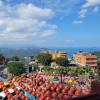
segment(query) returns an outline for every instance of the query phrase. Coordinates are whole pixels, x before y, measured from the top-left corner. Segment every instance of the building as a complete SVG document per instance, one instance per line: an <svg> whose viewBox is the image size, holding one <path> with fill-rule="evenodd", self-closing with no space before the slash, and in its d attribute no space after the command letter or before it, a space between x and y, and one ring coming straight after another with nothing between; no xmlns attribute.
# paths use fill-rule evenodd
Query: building
<svg viewBox="0 0 100 100"><path fill-rule="evenodd" d="M28 63L35 60L34 56L26 56L28 57L24 57L25 63Z"/></svg>
<svg viewBox="0 0 100 100"><path fill-rule="evenodd" d="M97 56L93 53L83 52L79 52L73 55L73 59L77 65L78 64L84 66L88 65L94 68L98 67L97 66Z"/></svg>
<svg viewBox="0 0 100 100"><path fill-rule="evenodd" d="M55 60L60 57L67 58L67 53L64 51L56 51L54 52L50 50L46 51L45 50L41 50L40 53L47 53L51 54L52 58L52 60Z"/></svg>
<svg viewBox="0 0 100 100"><path fill-rule="evenodd" d="M52 60L55 60L60 57L67 58L67 53L64 51L59 51L57 52L53 52L52 55Z"/></svg>
<svg viewBox="0 0 100 100"><path fill-rule="evenodd" d="M50 50L46 50L42 49L41 48L40 53L44 54L42 53L47 53L52 54L54 52Z"/></svg>

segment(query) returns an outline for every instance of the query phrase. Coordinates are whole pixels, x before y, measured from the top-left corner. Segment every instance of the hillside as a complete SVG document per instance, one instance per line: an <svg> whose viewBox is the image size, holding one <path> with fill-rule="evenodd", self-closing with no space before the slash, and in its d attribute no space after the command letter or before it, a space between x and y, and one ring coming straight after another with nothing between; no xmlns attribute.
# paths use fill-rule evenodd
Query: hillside
<svg viewBox="0 0 100 100"><path fill-rule="evenodd" d="M33 55L34 56L39 53L40 49L39 48L31 49L30 48L26 49L20 49L16 48L18 49L12 48L14 49L10 48L0 48L0 54L2 54L7 57L10 57L16 55L21 58L24 58L22 57Z"/></svg>

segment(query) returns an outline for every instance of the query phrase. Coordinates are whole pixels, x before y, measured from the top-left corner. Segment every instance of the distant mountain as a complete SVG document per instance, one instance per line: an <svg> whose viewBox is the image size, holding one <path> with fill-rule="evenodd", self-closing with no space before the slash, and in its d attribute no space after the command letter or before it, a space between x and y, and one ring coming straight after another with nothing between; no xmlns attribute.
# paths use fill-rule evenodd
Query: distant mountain
<svg viewBox="0 0 100 100"><path fill-rule="evenodd" d="M40 50L40 48L27 48L23 49L17 48L0 48L0 53L1 53L7 57L11 57L16 55L20 57L20 58L24 58L22 57L33 55L34 56L38 54Z"/></svg>
<svg viewBox="0 0 100 100"><path fill-rule="evenodd" d="M20 58L24 58L23 57L32 55L33 56L37 55L40 51L41 50L50 50L54 51L65 50L67 52L68 56L69 57L70 57L75 53L79 51L90 52L100 52L100 48L93 47L91 48L42 48L36 47L33 47L29 48L0 48L0 53L4 54L6 57L11 57L16 55L20 57Z"/></svg>

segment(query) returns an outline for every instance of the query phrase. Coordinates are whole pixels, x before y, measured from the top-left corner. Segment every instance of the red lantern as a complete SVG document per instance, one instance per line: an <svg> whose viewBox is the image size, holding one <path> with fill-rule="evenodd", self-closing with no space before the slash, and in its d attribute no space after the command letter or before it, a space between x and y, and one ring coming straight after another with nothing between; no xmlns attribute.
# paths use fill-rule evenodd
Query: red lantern
<svg viewBox="0 0 100 100"><path fill-rule="evenodd" d="M69 96L73 96L73 91L69 90L68 93Z"/></svg>
<svg viewBox="0 0 100 100"><path fill-rule="evenodd" d="M44 83L46 80L44 77L43 79Z"/></svg>
<svg viewBox="0 0 100 100"><path fill-rule="evenodd" d="M75 95L79 97L80 95L81 97L81 92L79 91L77 91L76 90Z"/></svg>
<svg viewBox="0 0 100 100"><path fill-rule="evenodd" d="M58 99L52 98L52 100L56 100Z"/></svg>
<svg viewBox="0 0 100 100"><path fill-rule="evenodd" d="M27 96L25 99L26 100L30 100Z"/></svg>
<svg viewBox="0 0 100 100"><path fill-rule="evenodd" d="M66 95L64 95L63 98L63 100L70 100L72 98L70 96Z"/></svg>
<svg viewBox="0 0 100 100"><path fill-rule="evenodd" d="M37 85L39 82L39 80L36 80Z"/></svg>
<svg viewBox="0 0 100 100"><path fill-rule="evenodd" d="M57 97L57 93L55 92L53 92L51 96L55 98Z"/></svg>
<svg viewBox="0 0 100 100"><path fill-rule="evenodd" d="M25 96L23 94L21 97L22 100L25 100Z"/></svg>
<svg viewBox="0 0 100 100"><path fill-rule="evenodd" d="M46 91L44 90L40 91L44 94Z"/></svg>
<svg viewBox="0 0 100 100"><path fill-rule="evenodd" d="M28 92L31 94L32 92L32 90L30 88Z"/></svg>
<svg viewBox="0 0 100 100"><path fill-rule="evenodd" d="M44 82L39 82L39 85L42 85L43 83Z"/></svg>
<svg viewBox="0 0 100 100"><path fill-rule="evenodd" d="M53 87L49 88L53 91L56 89Z"/></svg>
<svg viewBox="0 0 100 100"><path fill-rule="evenodd" d="M58 85L58 83L56 83L55 82L54 87L57 87Z"/></svg>
<svg viewBox="0 0 100 100"><path fill-rule="evenodd" d="M40 98L41 95L37 93L36 96L38 98Z"/></svg>
<svg viewBox="0 0 100 100"><path fill-rule="evenodd" d="M42 90L42 88L38 88L38 91L41 92Z"/></svg>
<svg viewBox="0 0 100 100"><path fill-rule="evenodd" d="M20 98L22 95L22 93L20 93L19 96Z"/></svg>
<svg viewBox="0 0 100 100"><path fill-rule="evenodd" d="M86 95L91 94L91 90L90 89L86 89L85 92Z"/></svg>
<svg viewBox="0 0 100 100"><path fill-rule="evenodd" d="M10 93L7 97L10 99L11 97Z"/></svg>
<svg viewBox="0 0 100 100"><path fill-rule="evenodd" d="M46 93L46 96L50 96L51 94L50 90L49 92L48 90Z"/></svg>
<svg viewBox="0 0 100 100"><path fill-rule="evenodd" d="M68 86L65 86L64 89L67 90L68 90Z"/></svg>
<svg viewBox="0 0 100 100"><path fill-rule="evenodd" d="M60 84L59 87L61 90L63 87L63 85Z"/></svg>
<svg viewBox="0 0 100 100"><path fill-rule="evenodd" d="M34 87L35 91L38 87L36 86Z"/></svg>
<svg viewBox="0 0 100 100"><path fill-rule="evenodd" d="M8 100L15 100L14 97L12 97Z"/></svg>
<svg viewBox="0 0 100 100"><path fill-rule="evenodd" d="M75 91L74 87L71 87L70 90L74 92Z"/></svg>
<svg viewBox="0 0 100 100"><path fill-rule="evenodd" d="M21 93L17 90L15 91L17 95L18 94Z"/></svg>
<svg viewBox="0 0 100 100"><path fill-rule="evenodd" d="M46 87L46 84L43 84L43 87Z"/></svg>
<svg viewBox="0 0 100 100"><path fill-rule="evenodd" d="M60 94L58 94L58 98L61 99L63 98L63 96L60 92Z"/></svg>
<svg viewBox="0 0 100 100"><path fill-rule="evenodd" d="M40 100L45 100L45 97L42 95L40 98Z"/></svg>
<svg viewBox="0 0 100 100"><path fill-rule="evenodd" d="M32 92L32 95L35 96L36 96L36 92Z"/></svg>
<svg viewBox="0 0 100 100"><path fill-rule="evenodd" d="M25 88L28 93L29 89L30 88L25 87L27 88Z"/></svg>
<svg viewBox="0 0 100 100"><path fill-rule="evenodd" d="M79 88L76 90L82 92L82 90L83 89Z"/></svg>
<svg viewBox="0 0 100 100"><path fill-rule="evenodd" d="M66 89L63 89L62 92L64 94L67 92Z"/></svg>
<svg viewBox="0 0 100 100"><path fill-rule="evenodd" d="M61 89L60 88L56 88L56 92L59 93L60 93Z"/></svg>
<svg viewBox="0 0 100 100"><path fill-rule="evenodd" d="M52 85L53 85L53 82L52 81L48 82Z"/></svg>
<svg viewBox="0 0 100 100"><path fill-rule="evenodd" d="M51 98L50 97L46 97L45 100L51 100Z"/></svg>
<svg viewBox="0 0 100 100"><path fill-rule="evenodd" d="M50 86L48 85L45 87L48 89L50 89Z"/></svg>

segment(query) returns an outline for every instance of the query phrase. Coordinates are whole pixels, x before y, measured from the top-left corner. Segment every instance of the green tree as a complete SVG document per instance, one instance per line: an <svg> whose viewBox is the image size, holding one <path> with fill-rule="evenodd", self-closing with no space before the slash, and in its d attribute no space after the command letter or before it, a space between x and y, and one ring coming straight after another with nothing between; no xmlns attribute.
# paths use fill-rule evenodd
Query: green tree
<svg viewBox="0 0 100 100"><path fill-rule="evenodd" d="M7 65L10 60L10 58L5 58L5 65Z"/></svg>
<svg viewBox="0 0 100 100"><path fill-rule="evenodd" d="M7 64L8 70L8 72L12 74L13 75L19 75L23 73L25 71L23 62L17 61L11 61Z"/></svg>
<svg viewBox="0 0 100 100"><path fill-rule="evenodd" d="M51 54L45 53L42 54L39 54L37 57L38 60L41 64L46 66L47 64L47 66L50 65L51 61L51 57L52 59Z"/></svg>
<svg viewBox="0 0 100 100"><path fill-rule="evenodd" d="M21 59L17 56L12 56L11 59L11 61L19 61Z"/></svg>
<svg viewBox="0 0 100 100"><path fill-rule="evenodd" d="M0 54L0 65L5 63L5 56L4 58L3 54Z"/></svg>
<svg viewBox="0 0 100 100"><path fill-rule="evenodd" d="M98 78L100 81L100 62L99 60L97 67Z"/></svg>
<svg viewBox="0 0 100 100"><path fill-rule="evenodd" d="M51 66L45 66L47 67L43 67L42 70L49 73L53 73L54 72L54 68L49 67Z"/></svg>
<svg viewBox="0 0 100 100"><path fill-rule="evenodd" d="M68 66L69 62L67 58L60 57L56 59L56 63L61 66Z"/></svg>

